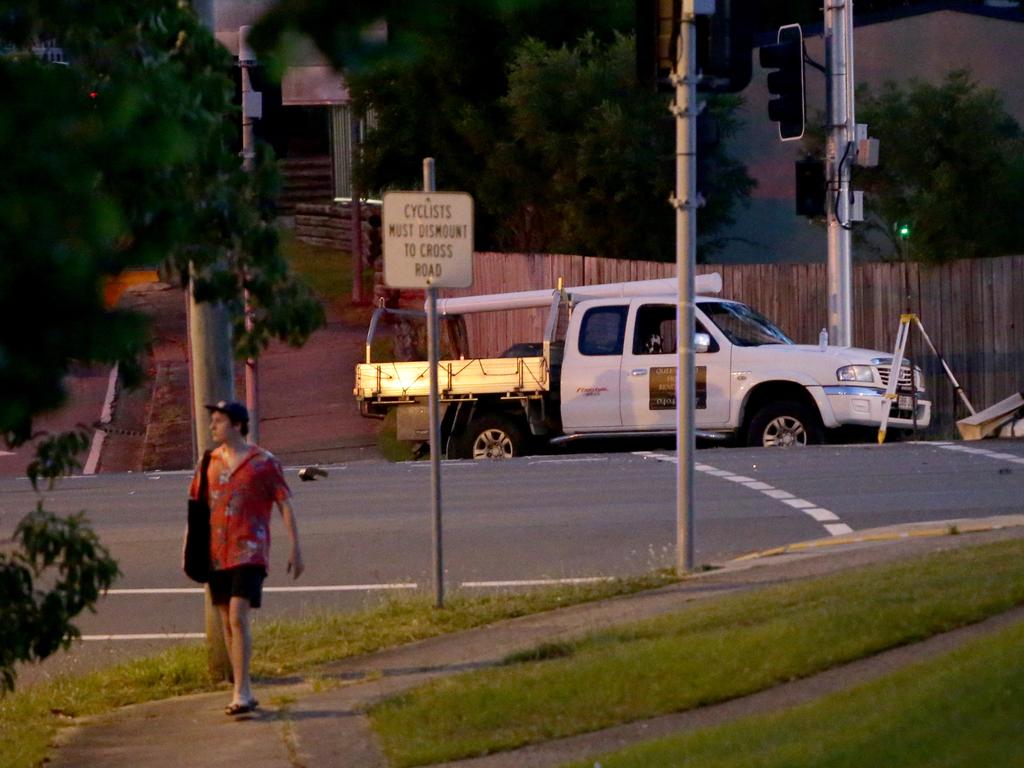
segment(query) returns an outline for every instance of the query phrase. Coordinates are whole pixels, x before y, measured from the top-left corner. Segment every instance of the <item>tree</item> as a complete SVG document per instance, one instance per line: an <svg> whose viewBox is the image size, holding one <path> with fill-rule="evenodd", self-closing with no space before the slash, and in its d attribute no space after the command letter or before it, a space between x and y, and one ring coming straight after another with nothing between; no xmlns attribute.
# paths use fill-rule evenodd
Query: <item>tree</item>
<svg viewBox="0 0 1024 768"><path fill-rule="evenodd" d="M857 118L867 123L880 142L880 167L858 172L858 183L862 183L874 228L884 233L897 251L900 246L896 224L911 224L911 257L937 263L962 258L1002 255L1024 249L1024 230L1018 204L1024 193L1024 132L1006 111L996 91L979 87L964 70L950 72L937 86L915 80L902 87L890 82L877 93L865 88L858 93Z"/></svg>
<svg viewBox="0 0 1024 768"><path fill-rule="evenodd" d="M255 174L242 173L232 142L238 115L232 101L231 60L185 4L169 0L127 0L117 4L65 1L14 2L0 1L0 36L9 52L0 58L0 85L5 95L0 120L0 249L4 256L0 288L0 433L9 447L42 437L28 472L34 486L75 470L86 433L44 436L34 433L33 418L65 402L64 382L72 363L118 363L126 385L138 383L142 372L138 360L149 338L144 317L102 305L102 280L130 266L162 265L182 275L191 261L199 271L196 298L223 300L233 309L239 356L260 351L274 335L298 345L322 322L322 310L310 291L292 275L278 250L268 202L275 174L265 153ZM43 658L77 636L71 620L115 580L117 567L82 517L60 519L46 513L41 500L17 528L15 549L0 556L0 623L3 627L0 690L14 686L13 663ZM57 39L68 57L68 66L42 62L29 52L42 39ZM256 310L254 331L246 334L241 310L243 287L249 290Z"/></svg>
<svg viewBox="0 0 1024 768"><path fill-rule="evenodd" d="M880 167L855 170L855 184L865 190L866 224L858 230L858 240L877 250L879 240L888 246L882 254L894 257L902 255L903 242L898 230L903 224L910 227L910 258L934 263L1017 252L1024 248L1024 227L1015 202L1024 194L1024 132L1005 110L997 92L979 87L965 70L950 72L937 86L915 80L901 86L889 81L877 94L867 87L857 89L857 118L870 126L872 135L880 140ZM820 115L804 143L810 154L821 155L824 142L824 116ZM868 238L871 232L881 237Z"/></svg>
<svg viewBox="0 0 1024 768"><path fill-rule="evenodd" d="M589 34L572 47L551 48L536 40L527 40L516 51L510 69L508 94L499 102L505 113L510 136L487 152L484 173L476 188L481 203L497 215L499 242L505 247L523 251L550 250L625 258L673 260L675 217L667 202L674 188L674 123L668 114L668 98L635 86L634 38L618 35L606 46ZM732 205L748 196L753 184L744 167L728 155L723 142L707 147L706 165L709 177L705 192L709 202L697 215L703 255L713 248L715 233L731 220ZM735 131L736 98L714 98L709 104L723 138Z"/></svg>
<svg viewBox="0 0 1024 768"><path fill-rule="evenodd" d="M358 172L363 189L419 188L423 156L436 157L439 188L468 190L477 201L475 231L477 248L553 249L639 258L671 258L673 217L667 202L672 186L673 134L665 98L644 92L635 83L632 39L633 3L616 0L598 2L527 0L435 0L334 3L316 0L298 6L281 2L259 24L252 39L258 46L286 48L289 32L307 32L337 67L343 69L358 108L373 108L379 127L367 136ZM720 148L722 175L737 183L724 185L700 218L706 235L726 221L733 202L748 194L751 182ZM385 45L362 33L370 24L386 17L390 35Z"/></svg>

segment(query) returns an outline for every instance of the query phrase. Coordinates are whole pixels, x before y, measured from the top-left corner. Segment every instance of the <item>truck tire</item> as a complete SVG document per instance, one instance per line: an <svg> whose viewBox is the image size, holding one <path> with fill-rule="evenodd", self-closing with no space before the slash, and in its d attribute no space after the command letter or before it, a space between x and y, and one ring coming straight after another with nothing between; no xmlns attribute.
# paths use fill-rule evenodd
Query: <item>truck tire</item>
<svg viewBox="0 0 1024 768"><path fill-rule="evenodd" d="M524 455L526 444L526 437L523 429L510 418L490 413L473 420L456 442L456 458L483 459L505 459Z"/></svg>
<svg viewBox="0 0 1024 768"><path fill-rule="evenodd" d="M823 429L818 414L799 402L785 401L765 405L755 414L750 423L747 435L747 444L751 446L776 447L790 447L823 443Z"/></svg>

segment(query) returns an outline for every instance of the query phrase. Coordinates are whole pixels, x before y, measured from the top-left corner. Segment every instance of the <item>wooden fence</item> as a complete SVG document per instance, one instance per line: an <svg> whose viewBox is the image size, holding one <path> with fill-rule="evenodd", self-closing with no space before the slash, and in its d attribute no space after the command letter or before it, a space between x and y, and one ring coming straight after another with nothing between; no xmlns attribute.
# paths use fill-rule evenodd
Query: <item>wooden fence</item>
<svg viewBox="0 0 1024 768"><path fill-rule="evenodd" d="M960 261L939 267L911 264L906 267L910 285L910 304L978 410L1024 388L1024 255L998 258ZM827 325L826 300L826 268L824 264L747 264L743 265L699 265L698 273L720 272L724 281L721 296L747 302L776 322L798 343L816 343L820 330ZM474 262L474 284L471 289L445 292L449 296L554 288L560 276L570 286L674 276L674 264L622 261L593 257L534 254L477 253ZM855 265L853 275L853 341L856 346L892 352L900 315L907 305L902 263L867 263ZM541 340L546 312L542 310L522 310L514 312L482 314L467 318L470 349L477 355L495 355L516 342ZM966 414L939 364L914 329L910 338L909 352L926 373L928 390L934 404L938 431L950 432L954 420Z"/></svg>

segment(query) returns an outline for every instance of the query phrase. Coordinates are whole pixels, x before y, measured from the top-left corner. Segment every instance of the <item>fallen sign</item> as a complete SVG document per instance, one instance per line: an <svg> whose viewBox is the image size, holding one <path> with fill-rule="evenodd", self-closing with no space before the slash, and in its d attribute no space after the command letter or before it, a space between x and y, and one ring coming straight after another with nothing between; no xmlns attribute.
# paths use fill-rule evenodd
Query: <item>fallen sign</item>
<svg viewBox="0 0 1024 768"><path fill-rule="evenodd" d="M1015 419L1015 415L1024 405L1024 392L1018 392L983 410L956 422L958 430L964 440L978 440L997 432L1004 424ZM1019 430L1013 429L1014 434Z"/></svg>

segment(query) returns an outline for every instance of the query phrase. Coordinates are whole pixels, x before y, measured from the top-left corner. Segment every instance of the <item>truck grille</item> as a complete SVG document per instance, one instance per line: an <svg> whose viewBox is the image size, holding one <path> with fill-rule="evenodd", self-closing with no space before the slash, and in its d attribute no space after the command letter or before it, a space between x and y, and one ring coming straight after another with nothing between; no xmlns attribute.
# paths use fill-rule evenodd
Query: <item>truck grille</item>
<svg viewBox="0 0 1024 768"><path fill-rule="evenodd" d="M913 375L911 367L903 366L900 370L899 381L898 379L897 386L902 389L913 389ZM887 387L889 383L891 366L877 366L878 373L882 386Z"/></svg>

